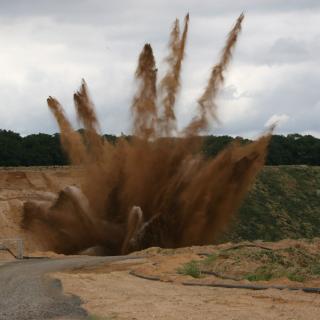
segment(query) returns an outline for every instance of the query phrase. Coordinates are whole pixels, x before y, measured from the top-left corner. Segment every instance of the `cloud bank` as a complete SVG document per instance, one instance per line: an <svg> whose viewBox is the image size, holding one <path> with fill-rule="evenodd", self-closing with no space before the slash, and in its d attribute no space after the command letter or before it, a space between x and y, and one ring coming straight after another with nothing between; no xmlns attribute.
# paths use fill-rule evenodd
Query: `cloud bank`
<svg viewBox="0 0 320 320"><path fill-rule="evenodd" d="M86 79L105 133L130 133L129 108L134 90L133 76L139 52L146 41L153 45L160 73L165 71L163 60L172 23L176 17L183 19L185 12L190 11L190 34L187 45L187 54L182 73L182 89L177 106L177 114L181 128L194 115L197 100L209 76L211 66L216 62L228 31L239 14L244 10L246 15L241 36L228 73L225 86L219 98L221 125L210 130L211 134L226 134L256 137L271 120L280 120L276 133L311 133L320 137L320 92L318 88L320 81L320 1L276 1L270 0L252 1L201 1L201 6L197 0L171 1L124 0L116 2L92 0L65 1L33 0L28 1L16 0L1 3L0 18L0 100L0 128L13 130L25 134L41 132L52 133L58 131L46 104L46 98L51 95L59 99L77 126L76 120L73 115L72 94L79 86L82 78Z"/></svg>

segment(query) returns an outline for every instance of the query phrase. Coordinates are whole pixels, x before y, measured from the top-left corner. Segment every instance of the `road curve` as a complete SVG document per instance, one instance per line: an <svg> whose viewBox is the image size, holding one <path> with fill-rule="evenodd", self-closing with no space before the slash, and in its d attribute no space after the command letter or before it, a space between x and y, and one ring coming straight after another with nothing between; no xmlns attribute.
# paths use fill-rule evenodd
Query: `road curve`
<svg viewBox="0 0 320 320"><path fill-rule="evenodd" d="M80 256L60 259L37 259L17 261L0 266L0 320L30 320L59 319L86 319L88 316L87 312L81 307L81 300L76 296L67 296L63 294L62 286L60 281L49 277L47 273L88 266L98 265L102 263L113 262L130 258L126 256L106 257L96 257Z"/></svg>

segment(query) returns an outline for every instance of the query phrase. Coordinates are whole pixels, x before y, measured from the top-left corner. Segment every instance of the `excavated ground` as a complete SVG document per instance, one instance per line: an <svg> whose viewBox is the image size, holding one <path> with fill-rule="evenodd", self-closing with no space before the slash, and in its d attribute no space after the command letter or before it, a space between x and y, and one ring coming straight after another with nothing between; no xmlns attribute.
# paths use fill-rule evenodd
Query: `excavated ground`
<svg viewBox="0 0 320 320"><path fill-rule="evenodd" d="M271 289L256 291L252 290L194 286L184 286L183 282L193 282L205 284L218 283L252 285L275 285L320 287L320 282L316 275L320 271L317 264L318 254L320 250L320 241L316 239L312 241L302 241L286 240L276 243L255 242L251 248L252 243L243 243L241 247L231 252L227 249L236 245L230 243L214 246L184 248L176 250L163 250L156 247L132 254L143 258L139 260L127 260L95 266L78 267L76 270L51 274L51 277L60 279L65 293L73 297L78 295L83 303L81 307L95 319L240 319L319 319L320 309L320 294L297 291ZM41 252L41 246L31 235L24 232L19 226L22 215L22 205L24 201L32 199L41 201L53 198L59 190L68 185L81 185L81 170L77 168L63 167L9 168L0 170L0 238L23 238L25 245L25 255L57 257L54 253ZM269 280L253 281L245 277L247 272L252 272L264 263L270 265L270 259L277 266L282 264L280 254L296 254L297 264L302 263L304 273L298 273L296 278L286 275L273 277ZM225 279L218 276L210 275L201 272L208 270L215 271L228 277L240 277L240 280ZM6 252L0 250L0 266L13 258ZM308 278L308 261L313 261L315 274ZM157 279L157 282L136 277L132 273L138 274ZM192 277L195 271L200 271L200 277ZM202 264L210 255L211 259L209 264ZM270 249L262 249L258 246L266 247ZM7 270L9 265L0 270ZM48 273L55 270L48 268Z"/></svg>
<svg viewBox="0 0 320 320"><path fill-rule="evenodd" d="M40 201L53 199L59 191L68 185L74 185L79 186L81 182L81 170L77 168L63 167L21 167L17 168L0 168L0 239L15 238L20 238L24 239L25 255L42 249L41 244L37 243L31 235L20 228L20 224L22 216L22 206L25 201L30 200L36 200ZM12 247L14 251L14 243Z"/></svg>

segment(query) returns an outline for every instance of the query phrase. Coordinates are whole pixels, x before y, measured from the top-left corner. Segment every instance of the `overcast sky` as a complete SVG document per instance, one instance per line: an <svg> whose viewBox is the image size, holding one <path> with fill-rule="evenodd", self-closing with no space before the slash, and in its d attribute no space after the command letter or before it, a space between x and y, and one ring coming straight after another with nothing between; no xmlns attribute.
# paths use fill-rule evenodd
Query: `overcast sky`
<svg viewBox="0 0 320 320"><path fill-rule="evenodd" d="M139 54L144 43L149 41L153 47L160 73L166 70L163 61L166 53L168 37L173 21L177 16L182 22L185 13L190 12L190 31L187 46L187 55L183 66L182 87L177 106L177 113L180 127L184 126L195 113L197 99L205 86L212 66L217 60L227 34L241 11L245 12L243 29L218 102L221 124L209 132L215 134L228 134L255 137L269 125L278 120L277 133L310 133L320 137L320 0L314 0L158 0L119 0L115 1L101 0L0 0L0 128L13 130L22 134L43 132L50 133L59 131L46 105L46 98L51 95L57 98L63 105L76 127L72 96L83 77L87 81L104 133L130 133L130 123L129 110L134 88L133 76Z"/></svg>

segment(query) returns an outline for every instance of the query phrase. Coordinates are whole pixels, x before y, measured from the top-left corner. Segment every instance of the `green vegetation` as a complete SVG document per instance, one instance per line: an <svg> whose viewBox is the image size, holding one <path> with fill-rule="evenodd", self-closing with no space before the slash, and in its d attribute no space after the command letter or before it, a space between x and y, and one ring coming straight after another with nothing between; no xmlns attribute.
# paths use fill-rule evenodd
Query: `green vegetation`
<svg viewBox="0 0 320 320"><path fill-rule="evenodd" d="M261 270L257 270L255 273L246 275L244 278L250 281L268 281L272 279L273 278L273 274L267 270L266 269L268 268L263 268L263 267L259 269Z"/></svg>
<svg viewBox="0 0 320 320"><path fill-rule="evenodd" d="M62 165L66 163L66 158L61 151L59 135L35 134L24 137L22 137L18 134L11 131L0 130L0 166L13 166L50 165Z"/></svg>
<svg viewBox="0 0 320 320"><path fill-rule="evenodd" d="M221 239L221 241L231 240L237 242L243 240L254 240L259 239L267 241L276 241L287 238L294 239L320 237L320 167L294 166L279 166L277 167L265 167L259 176L255 184L245 200L230 230Z"/></svg>
<svg viewBox="0 0 320 320"><path fill-rule="evenodd" d="M185 264L180 268L176 271L180 274L192 276L194 278L200 278L201 276L201 272L199 267L199 263L196 261L193 260Z"/></svg>
<svg viewBox="0 0 320 320"><path fill-rule="evenodd" d="M203 260L197 261L191 261L183 265L178 271L181 274L190 275L195 278L212 274L223 279L258 281L268 281L272 279L283 278L287 278L292 281L296 281L300 282L320 277L320 254L316 249L309 250L308 246L294 246L271 250L258 245L246 244L229 249L220 250ZM317 241L316 246L320 244L318 239L313 241Z"/></svg>
<svg viewBox="0 0 320 320"><path fill-rule="evenodd" d="M23 137L14 132L5 130L0 130L0 166L13 166L66 165L68 161L61 148L60 143L59 134L33 134ZM267 165L320 165L320 140L310 135L291 134L286 136L278 135L274 135L271 140L267 161ZM204 136L203 152L207 157L212 157L236 139L229 136ZM116 143L118 138L113 135L103 135L111 143ZM242 144L250 143L250 140L237 137L236 140ZM130 136L125 137L129 140ZM82 133L83 129L78 131Z"/></svg>
<svg viewBox="0 0 320 320"><path fill-rule="evenodd" d="M14 132L5 130L0 130L0 166L41 166L64 165L68 165L68 160L61 147L59 134L53 134L53 135L38 133L40 134L33 134L23 137ZM115 143L116 137L112 135L105 135L105 138L112 143Z"/></svg>
<svg viewBox="0 0 320 320"><path fill-rule="evenodd" d="M264 265L259 267L252 273L248 274L244 277L250 281L270 280L274 278L287 277L289 280L301 282L320 274L317 271L320 266L320 254L310 254L305 252L305 250L293 247L290 247L282 250L270 251L263 251L259 261L264 261Z"/></svg>
<svg viewBox="0 0 320 320"><path fill-rule="evenodd" d="M273 135L269 146L269 150L266 162L267 165L320 165L320 140L310 135L290 134L286 136L280 135ZM229 144L235 140L235 139L229 136L207 136L204 140L204 145L203 149L205 154L209 157L215 156L215 155ZM237 136L236 140L242 144L245 144L251 141Z"/></svg>

